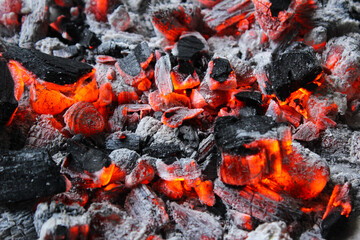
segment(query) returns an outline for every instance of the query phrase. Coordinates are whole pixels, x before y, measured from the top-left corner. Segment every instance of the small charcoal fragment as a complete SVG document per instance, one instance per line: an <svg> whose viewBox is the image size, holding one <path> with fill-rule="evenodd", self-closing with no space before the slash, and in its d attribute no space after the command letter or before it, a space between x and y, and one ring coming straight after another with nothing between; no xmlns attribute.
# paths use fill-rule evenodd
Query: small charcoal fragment
<svg viewBox="0 0 360 240"><path fill-rule="evenodd" d="M179 57L181 59L188 59L192 58L195 54L203 50L205 46L203 42L195 36L194 35L190 35L190 36L181 37L177 43L177 50L178 52L177 57Z"/></svg>
<svg viewBox="0 0 360 240"><path fill-rule="evenodd" d="M140 156L137 152L130 150L126 148L119 148L121 149L117 149L111 152L109 156L112 161L114 164L122 169L124 169L129 174L133 169L136 165L137 159L141 158L140 157Z"/></svg>
<svg viewBox="0 0 360 240"><path fill-rule="evenodd" d="M61 85L72 84L76 82L82 77L86 74L88 74L94 69L90 65L77 61L70 59L56 57L42 53L36 50L28 49L21 48L16 46L10 46L7 51L3 53L3 58L10 60L14 60L20 63L28 70L36 75L40 79L45 81L50 82Z"/></svg>
<svg viewBox="0 0 360 240"><path fill-rule="evenodd" d="M113 150L121 148L127 148L131 150L138 151L139 153L140 149L140 136L135 133L127 132L114 132L107 137L106 142L106 149Z"/></svg>
<svg viewBox="0 0 360 240"><path fill-rule="evenodd" d="M173 92L173 84L172 84L170 72L171 68L170 56L169 55L165 55L160 58L156 63L155 68L155 82L157 86L159 91L162 95L166 95L172 92Z"/></svg>
<svg viewBox="0 0 360 240"><path fill-rule="evenodd" d="M287 10L291 2L291 0L270 0L271 4L272 2L270 9L271 12L273 17L277 17L280 11Z"/></svg>
<svg viewBox="0 0 360 240"><path fill-rule="evenodd" d="M122 45L114 41L106 41L108 42L104 42L97 47L94 51L96 54L100 55L104 55L120 58L124 57L121 52L124 48Z"/></svg>
<svg viewBox="0 0 360 240"><path fill-rule="evenodd" d="M66 179L60 174L60 170L52 160L47 151L41 150L22 150L20 151L1 151L0 160L0 183L1 181L0 190L1 193L0 198L0 202L13 202L36 198L43 196L51 196L57 193L66 191Z"/></svg>
<svg viewBox="0 0 360 240"><path fill-rule="evenodd" d="M16 109L18 105L18 103L14 95L14 82L13 80L10 72L5 61L0 61L0 87L1 85L0 92L0 125L3 125L7 123L10 119Z"/></svg>
<svg viewBox="0 0 360 240"><path fill-rule="evenodd" d="M167 181L182 180L194 180L200 177L201 175L201 170L195 161L195 160L188 158L182 158L169 165L165 164L161 159L157 160L156 165L156 169L157 167L159 177Z"/></svg>
<svg viewBox="0 0 360 240"><path fill-rule="evenodd" d="M322 68L316 56L312 47L309 47L302 43L296 42L288 47L284 52L278 54L272 62L265 67L268 77L270 83L276 95L280 100L285 101L287 97L289 97L291 93L302 87L306 87L306 85L316 79L317 76L322 72Z"/></svg>
<svg viewBox="0 0 360 240"><path fill-rule="evenodd" d="M226 81L230 73L233 71L230 64L228 60L223 58L217 58L213 60L213 67L210 77L219 82L222 83Z"/></svg>
<svg viewBox="0 0 360 240"><path fill-rule="evenodd" d="M250 106L257 107L263 104L262 96L261 92L257 91L241 91L236 94L235 95L236 99L240 100L241 101L245 102Z"/></svg>
<svg viewBox="0 0 360 240"><path fill-rule="evenodd" d="M125 57L118 60L118 64L120 69L126 74L130 76L134 77L140 74L141 70L140 64L138 62L135 54L131 53Z"/></svg>
<svg viewBox="0 0 360 240"><path fill-rule="evenodd" d="M134 53L138 62L141 64L145 62L151 57L152 53L152 52L149 47L147 43L148 42L140 42L142 43L138 44L134 50Z"/></svg>
<svg viewBox="0 0 360 240"><path fill-rule="evenodd" d="M101 41L97 38L96 34L88 29L85 29L81 34L81 38L79 42L81 45L87 48L94 48L100 45L101 43Z"/></svg>

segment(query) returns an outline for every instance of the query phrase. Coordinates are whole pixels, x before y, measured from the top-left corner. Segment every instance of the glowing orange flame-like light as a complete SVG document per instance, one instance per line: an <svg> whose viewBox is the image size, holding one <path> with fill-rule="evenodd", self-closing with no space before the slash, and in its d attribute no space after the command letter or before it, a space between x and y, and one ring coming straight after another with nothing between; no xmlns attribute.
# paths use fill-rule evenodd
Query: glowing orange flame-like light
<svg viewBox="0 0 360 240"><path fill-rule="evenodd" d="M351 205L349 193L350 191L350 185L347 181L343 186L337 185L334 187L331 197L330 197L326 211L323 216L324 220L334 209L338 208L342 209L341 214L341 215L345 215L348 218L352 208Z"/></svg>

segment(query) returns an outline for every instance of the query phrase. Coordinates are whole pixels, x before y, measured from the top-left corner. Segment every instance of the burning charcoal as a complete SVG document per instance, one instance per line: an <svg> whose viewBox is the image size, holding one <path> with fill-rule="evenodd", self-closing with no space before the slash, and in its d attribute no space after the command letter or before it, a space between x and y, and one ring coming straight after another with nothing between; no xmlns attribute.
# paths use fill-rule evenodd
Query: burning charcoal
<svg viewBox="0 0 360 240"><path fill-rule="evenodd" d="M306 87L306 85L316 79L318 75L322 72L322 68L319 63L312 48L298 42L288 47L285 51L281 53L269 64L265 67L269 80L269 82L276 95L280 100L285 101L287 97L289 97L291 93L302 87Z"/></svg>
<svg viewBox="0 0 360 240"><path fill-rule="evenodd" d="M160 179L159 180L155 182L152 186L153 189L163 195L171 199L177 200L175 199L181 199L184 193L184 189L181 181L168 181Z"/></svg>
<svg viewBox="0 0 360 240"><path fill-rule="evenodd" d="M86 48L90 48L91 49L96 47L100 45L101 43L101 41L97 38L96 34L88 29L85 29L81 34L81 38L79 42L79 44Z"/></svg>
<svg viewBox="0 0 360 240"><path fill-rule="evenodd" d="M85 170L91 173L96 172L100 170L104 167L109 167L111 162L109 158L106 153L97 148L91 143L86 139L85 139L80 135L75 136L67 142L67 148L66 150L69 154L66 162L65 167L69 167L69 168L79 172L83 172Z"/></svg>
<svg viewBox="0 0 360 240"><path fill-rule="evenodd" d="M93 104L85 102L77 102L68 109L64 115L64 121L72 134L82 134L85 136L89 136L97 134L103 131L105 126L105 122L103 117L96 109Z"/></svg>
<svg viewBox="0 0 360 240"><path fill-rule="evenodd" d="M278 0L270 0L271 3L270 10L273 17L278 17L279 12L282 11L286 11L288 8L291 2L291 0L280 1Z"/></svg>
<svg viewBox="0 0 360 240"><path fill-rule="evenodd" d="M169 217L165 210L165 204L162 199L157 196L150 188L145 185L140 185L140 186L132 190L128 195L125 201L125 208L130 215L134 218L141 222L144 222L150 229L159 228L161 227L169 221Z"/></svg>
<svg viewBox="0 0 360 240"><path fill-rule="evenodd" d="M247 214L262 221L268 222L281 220L292 221L300 218L302 214L299 207L299 203L295 200L285 195L281 195L259 184L254 187L247 186L243 188L231 188L227 186L218 179L214 183L214 192L226 203L236 210L242 213Z"/></svg>
<svg viewBox="0 0 360 240"><path fill-rule="evenodd" d="M6 63L4 61L0 61L0 85L2 86L0 92L0 125L3 125L7 123L10 119L16 109L18 105L18 103L14 95L14 82L11 75Z"/></svg>
<svg viewBox="0 0 360 240"><path fill-rule="evenodd" d="M193 88L199 85L200 84L200 80L194 68L190 62L186 60L182 61L179 61L179 65L175 66L171 71L171 77L174 90L183 90Z"/></svg>
<svg viewBox="0 0 360 240"><path fill-rule="evenodd" d="M130 174L126 176L125 181L125 186L128 188L132 188L140 184L146 184L150 183L153 179L155 175L155 170L151 164L145 159L140 159L136 164L135 168L133 168Z"/></svg>
<svg viewBox="0 0 360 240"><path fill-rule="evenodd" d="M296 111L291 107L287 105L280 106L278 102L274 100L270 100L270 103L267 110L265 114L266 116L270 116L277 122L288 122L295 126L295 127L299 127L300 123L302 119L302 115Z"/></svg>
<svg viewBox="0 0 360 240"><path fill-rule="evenodd" d="M37 1L30 5L31 9L31 13L26 16L24 16L25 20L23 20L19 38L19 44L21 47L25 47L29 48L32 44L41 39L45 37L47 32L49 22L49 1ZM34 64L38 63L36 60Z"/></svg>
<svg viewBox="0 0 360 240"><path fill-rule="evenodd" d="M0 209L1 214L0 215L0 238L5 240L18 239L36 239L37 235L35 230L33 221L34 219L33 212L29 210L24 209L24 210L9 211L5 209Z"/></svg>
<svg viewBox="0 0 360 240"><path fill-rule="evenodd" d="M120 167L120 168L125 170L127 173L128 174L133 170L136 165L137 159L141 158L140 157L140 155L134 151L130 150L126 148L121 148L123 149L117 149L111 152L109 156L112 161L115 165Z"/></svg>
<svg viewBox="0 0 360 240"><path fill-rule="evenodd" d="M327 39L327 30L325 27L321 26L317 27L316 27L308 32L304 37L304 41L306 45L311 46L313 47L315 51L322 51L325 47Z"/></svg>
<svg viewBox="0 0 360 240"><path fill-rule="evenodd" d="M173 107L177 107L181 106L186 107L190 107L190 100L186 95L180 94L174 92L170 93L165 96L161 94L158 90L155 91L150 93L149 96L149 103L154 111L165 111Z"/></svg>
<svg viewBox="0 0 360 240"><path fill-rule="evenodd" d="M210 134L199 143L197 152L195 156L194 157L196 156L196 159L198 159L198 162L202 162L202 161L212 150L215 144L214 137L214 135L212 134Z"/></svg>
<svg viewBox="0 0 360 240"><path fill-rule="evenodd" d="M138 44L134 50L134 53L138 62L144 70L145 69L146 69L152 60L154 55L152 51L150 49L147 42L140 42L142 43Z"/></svg>
<svg viewBox="0 0 360 240"><path fill-rule="evenodd" d="M175 107L169 109L163 114L162 119L161 119L164 124L170 127L175 128L179 126L183 123L184 120L190 119L195 117L202 113L205 110L201 109L192 109L181 107Z"/></svg>
<svg viewBox="0 0 360 240"><path fill-rule="evenodd" d="M204 18L205 22L209 25L210 28L219 32L223 31L228 28L232 27L236 30L230 31L236 34L237 27L237 26L241 24L244 19L248 25L254 15L254 6L252 1L246 0L235 0L237 1L224 0L214 6L212 10L207 13Z"/></svg>
<svg viewBox="0 0 360 240"><path fill-rule="evenodd" d="M160 58L156 63L155 68L155 79L156 87L157 85L159 91L162 95L166 95L172 92L173 92L173 87L171 79L170 70L171 72L171 64L169 55L165 55Z"/></svg>
<svg viewBox="0 0 360 240"><path fill-rule="evenodd" d="M312 141L318 138L320 134L320 130L315 123L314 123L310 121L300 125L296 130L296 131L293 136L293 139L301 141Z"/></svg>
<svg viewBox="0 0 360 240"><path fill-rule="evenodd" d="M129 14L127 11L126 7L122 6L118 6L108 17L108 21L114 29L114 30L119 31L124 31L129 28L131 21Z"/></svg>
<svg viewBox="0 0 360 240"><path fill-rule="evenodd" d="M107 239L122 239L126 240L141 239L146 239L147 235L147 223L141 220L139 221L131 217L126 217L121 223L116 225L110 229L106 230L104 235L106 240Z"/></svg>
<svg viewBox="0 0 360 240"><path fill-rule="evenodd" d="M96 54L101 55L111 56L116 58L120 58L124 57L122 53L122 51L124 48L121 44L115 41L111 40L112 41L108 41L104 42L97 47L94 51Z"/></svg>
<svg viewBox="0 0 360 240"><path fill-rule="evenodd" d="M135 133L143 139L145 139L152 136L161 128L162 124L159 120L156 119L149 116L145 116L147 117L142 118L139 123L138 125Z"/></svg>
<svg viewBox="0 0 360 240"><path fill-rule="evenodd" d="M285 222L281 221L277 222L267 223L264 223L260 225L253 231L249 233L247 239L251 240L264 239L285 240L289 240L293 239L290 236Z"/></svg>
<svg viewBox="0 0 360 240"><path fill-rule="evenodd" d="M203 36L196 32L194 33L186 33L180 36L172 51L172 53L180 59L190 60L191 58L195 55L203 51L207 51L208 49L207 43Z"/></svg>
<svg viewBox="0 0 360 240"><path fill-rule="evenodd" d="M188 239L200 240L201 239L221 239L223 234L223 230L220 223L211 215L207 213L194 210L185 207L180 205L175 202L171 202L170 205L172 215L176 223L176 227L183 233L185 238Z"/></svg>
<svg viewBox="0 0 360 240"><path fill-rule="evenodd" d="M140 149L140 139L139 135L134 133L128 132L122 132L118 131L111 134L107 137L106 142L106 149L113 150L121 148L127 148L131 150L138 151L139 153Z"/></svg>
<svg viewBox="0 0 360 240"><path fill-rule="evenodd" d="M321 232L322 236L327 237L333 226L340 219L345 217L349 217L352 208L351 206L351 202L349 194L350 194L351 186L348 182L343 185L344 186L336 185L334 188L331 196L329 200L327 208L323 216L323 220L321 224Z"/></svg>
<svg viewBox="0 0 360 240"><path fill-rule="evenodd" d="M181 159L175 162L170 165L165 164L162 160L159 159L156 163L156 167L158 172L158 175L163 179L167 181L173 181L180 180L182 181L187 180L189 181L194 180L200 177L201 175L201 171L195 160L188 158L181 158Z"/></svg>
<svg viewBox="0 0 360 240"><path fill-rule="evenodd" d="M0 22L0 28L3 35L12 35L17 30L20 25L19 21L18 20L21 13L22 3L22 1L18 0L13 1L9 0L7 0L2 2L2 4L0 12L1 17Z"/></svg>
<svg viewBox="0 0 360 240"><path fill-rule="evenodd" d="M254 221L250 215L239 212L238 211L229 209L227 212L232 222L232 224L236 226L237 228L246 230L250 231L254 229L254 225L255 225Z"/></svg>
<svg viewBox="0 0 360 240"><path fill-rule="evenodd" d="M205 76L204 81L207 81L210 89L213 90L229 90L235 88L237 85L235 72L233 70L228 60L224 58L215 58L215 59L209 62L207 71Z"/></svg>
<svg viewBox="0 0 360 240"><path fill-rule="evenodd" d="M145 73L138 62L136 57L134 53L129 53L126 57L122 58L120 58L116 64L117 69L119 72L125 83L131 85L131 86L135 86L145 79L146 77Z"/></svg>
<svg viewBox="0 0 360 240"><path fill-rule="evenodd" d="M55 164L47 152L43 150L24 150L20 151L3 151L0 156L1 172L1 193L0 202L12 202L47 196L66 191L67 187L67 181L60 173L60 169Z"/></svg>
<svg viewBox="0 0 360 240"><path fill-rule="evenodd" d="M46 38L40 40L36 42L34 48L46 54L53 55L53 52L56 51L66 48L68 46L63 43L57 38L46 37Z"/></svg>
<svg viewBox="0 0 360 240"><path fill-rule="evenodd" d="M198 181L195 181L194 189L198 196L201 203L210 206L214 206L215 202L215 196L213 190L213 186L212 182L208 180L206 181L196 180Z"/></svg>
<svg viewBox="0 0 360 240"><path fill-rule="evenodd" d="M237 99L240 101L246 102L248 105L256 108L262 105L263 105L263 101L261 92L257 91L241 91L235 94L236 99Z"/></svg>
<svg viewBox="0 0 360 240"><path fill-rule="evenodd" d="M203 5L207 7L207 8L211 8L213 7L220 2L222 1L220 0L196 0L199 2Z"/></svg>
<svg viewBox="0 0 360 240"><path fill-rule="evenodd" d="M10 46L7 51L3 53L3 58L10 60L14 60L20 63L22 66L42 80L53 83L61 85L72 84L84 77L84 75L92 73L92 68L90 65L80 62L74 60L56 57L50 55L44 54L35 50L30 50L14 46Z"/></svg>
<svg viewBox="0 0 360 240"><path fill-rule="evenodd" d="M191 95L191 103L193 107L197 108L201 108L208 105L212 108L216 108L222 104L226 104L229 98L229 97L226 91L212 90L211 90L207 81L202 81L198 90L194 90L192 94Z"/></svg>

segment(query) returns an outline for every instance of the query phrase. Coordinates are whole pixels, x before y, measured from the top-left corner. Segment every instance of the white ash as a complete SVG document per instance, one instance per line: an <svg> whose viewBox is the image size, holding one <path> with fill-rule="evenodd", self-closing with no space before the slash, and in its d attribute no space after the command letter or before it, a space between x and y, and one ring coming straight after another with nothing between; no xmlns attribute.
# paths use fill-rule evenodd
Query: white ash
<svg viewBox="0 0 360 240"><path fill-rule="evenodd" d="M288 233L287 231L287 227L285 223L281 221L278 222L266 223L260 225L253 231L248 234L248 236L247 240L260 240L258 239L267 240L290 240L292 239Z"/></svg>
<svg viewBox="0 0 360 240"><path fill-rule="evenodd" d="M240 240L247 239L249 232L243 230L236 227L237 226L232 225L230 229L228 231L224 236L223 239L226 240Z"/></svg>
<svg viewBox="0 0 360 240"><path fill-rule="evenodd" d="M141 240L146 239L147 235L148 237L147 231L147 227L145 223L141 221L142 222L139 222L135 219L131 217L127 217L121 224L119 224L105 232L104 237L106 239L112 239L133 240Z"/></svg>
<svg viewBox="0 0 360 240"><path fill-rule="evenodd" d="M131 23L129 14L126 7L122 5L121 5L115 9L112 13L108 15L108 21L111 25L112 28L116 31L124 31L130 27L131 27Z"/></svg>
<svg viewBox="0 0 360 240"><path fill-rule="evenodd" d="M46 37L46 38L40 40L35 43L35 49L36 49L44 53L51 55L53 55L53 51L63 49L68 46L63 43L57 38Z"/></svg>
<svg viewBox="0 0 360 240"><path fill-rule="evenodd" d="M321 26L311 29L304 37L304 42L308 45L312 45L324 43L327 41L327 30L325 27Z"/></svg>
<svg viewBox="0 0 360 240"><path fill-rule="evenodd" d="M152 117L148 116L145 116L147 117L142 118L139 123L135 132L137 134L143 139L145 139L152 136L157 133L157 131L161 128L163 124L158 120Z"/></svg>
<svg viewBox="0 0 360 240"><path fill-rule="evenodd" d="M119 166L123 169L127 170L128 173L130 173L132 169L136 166L137 159L141 158L140 157L140 156L137 152L124 148L120 149L118 149L111 152L109 156L113 163L115 163L115 165Z"/></svg>
<svg viewBox="0 0 360 240"><path fill-rule="evenodd" d="M176 136L175 129L167 126L166 125L162 125L159 129L153 136L153 141L151 145L162 145L160 144L169 145L182 145L182 142Z"/></svg>
<svg viewBox="0 0 360 240"><path fill-rule="evenodd" d="M0 239L4 240L23 239L36 239L37 236L33 222L34 215L32 211L28 210L23 210L11 211L5 208L0 207Z"/></svg>

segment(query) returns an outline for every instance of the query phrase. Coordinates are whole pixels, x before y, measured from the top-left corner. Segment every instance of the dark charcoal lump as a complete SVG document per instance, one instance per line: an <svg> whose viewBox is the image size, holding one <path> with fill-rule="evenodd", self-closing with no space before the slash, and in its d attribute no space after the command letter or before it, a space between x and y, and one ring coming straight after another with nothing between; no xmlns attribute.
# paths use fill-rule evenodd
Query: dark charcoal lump
<svg viewBox="0 0 360 240"><path fill-rule="evenodd" d="M249 153L244 149L243 145L251 142L255 140L256 135L254 135L254 132L258 132L262 135L266 133L274 128L279 126L279 124L273 121L271 117L264 116L254 115L256 116L251 116L239 118L231 116L227 116L218 118L215 122L214 130L215 142L218 147L223 151L228 152L232 152L244 154ZM240 130L242 134L237 134Z"/></svg>
<svg viewBox="0 0 360 240"><path fill-rule="evenodd" d="M273 4L270 6L270 10L273 17L277 17L280 11L287 10L291 2L291 0L271 0L269 1Z"/></svg>
<svg viewBox="0 0 360 240"><path fill-rule="evenodd" d="M101 43L101 42L96 35L96 34L88 29L86 29L82 32L80 41L79 43L83 46L87 48L91 48L99 46Z"/></svg>
<svg viewBox="0 0 360 240"><path fill-rule="evenodd" d="M134 53L139 63L143 63L144 62L149 58L152 53L152 52L149 47L147 43L148 42L140 42L142 43L138 44L134 50Z"/></svg>
<svg viewBox="0 0 360 240"><path fill-rule="evenodd" d="M111 56L116 58L120 58L124 57L122 53L121 53L124 48L119 44L114 41L106 41L108 42L104 42L97 47L94 51L95 54L100 55L106 55Z"/></svg>
<svg viewBox="0 0 360 240"><path fill-rule="evenodd" d="M0 114L0 125L3 125L7 123L16 109L18 105L18 103L14 95L14 83L12 77L5 61L0 61Z"/></svg>
<svg viewBox="0 0 360 240"><path fill-rule="evenodd" d="M81 135L76 135L71 139L67 142L67 146L66 150L69 154L67 158L67 163L66 167L79 172L83 172L85 170L89 172L94 172L98 171L104 167L108 167L111 163L111 161L107 153L97 148Z"/></svg>
<svg viewBox="0 0 360 240"><path fill-rule="evenodd" d="M118 62L120 69L126 73L126 74L134 77L138 75L140 73L141 69L141 67L136 58L135 54L131 53L125 57L118 60Z"/></svg>
<svg viewBox="0 0 360 240"><path fill-rule="evenodd" d="M116 134L111 134L106 140L106 149L110 150L114 150L122 148L125 148L139 152L140 152L141 145L140 136L134 133L127 133L123 135L125 137L121 138L116 137Z"/></svg>
<svg viewBox="0 0 360 240"><path fill-rule="evenodd" d="M46 196L51 196L58 193L66 191L66 183L64 178L60 173L60 169L51 158L47 151L43 150L22 150L20 151L0 151L0 202L16 202Z"/></svg>
<svg viewBox="0 0 360 240"><path fill-rule="evenodd" d="M188 59L192 58L195 54L203 50L205 46L204 45L202 41L200 40L195 36L187 36L180 39L177 44L178 56L181 59Z"/></svg>
<svg viewBox="0 0 360 240"><path fill-rule="evenodd" d="M231 65L230 64L228 60L223 58L217 58L213 60L213 69L210 75L210 77L219 82L222 83L226 81L229 75L232 71Z"/></svg>
<svg viewBox="0 0 360 240"><path fill-rule="evenodd" d="M342 233L348 222L348 218L344 215L341 214L341 211L335 211L330 214L324 219L323 220L320 225L322 238L323 237L329 239L335 236L335 238L332 239L338 239L340 238L336 238L336 236L341 235L342 237L341 231Z"/></svg>
<svg viewBox="0 0 360 240"><path fill-rule="evenodd" d="M78 81L83 75L91 72L93 68L89 65L75 60L57 57L42 53L36 50L30 49L26 49L15 46L10 46L7 51L3 53L3 57L8 60L12 59L20 63L28 70L35 74L36 76L45 81L50 82L61 85L72 84Z"/></svg>
<svg viewBox="0 0 360 240"><path fill-rule="evenodd" d="M285 51L281 53L269 64L265 68L267 72L268 78L276 95L280 100L284 101L293 92L302 87L306 87L307 84L311 82L321 73L322 69L321 65L317 59L315 54L313 48L299 42L296 42L288 47Z"/></svg>
<svg viewBox="0 0 360 240"><path fill-rule="evenodd" d="M183 152L180 146L175 144L152 144L149 146L144 148L143 150L143 154L147 154L153 157L160 158L164 159L165 164L171 164L175 158L182 156L182 152Z"/></svg>
<svg viewBox="0 0 360 240"><path fill-rule="evenodd" d="M256 107L263 104L262 97L262 96L261 92L257 91L243 91L236 94L235 93L236 100L237 98L240 102L241 101L245 102L250 106Z"/></svg>
<svg viewBox="0 0 360 240"><path fill-rule="evenodd" d="M193 66L189 60L181 60L181 59L177 62L179 62L179 72L183 73L184 74L192 75L193 74L195 70Z"/></svg>

